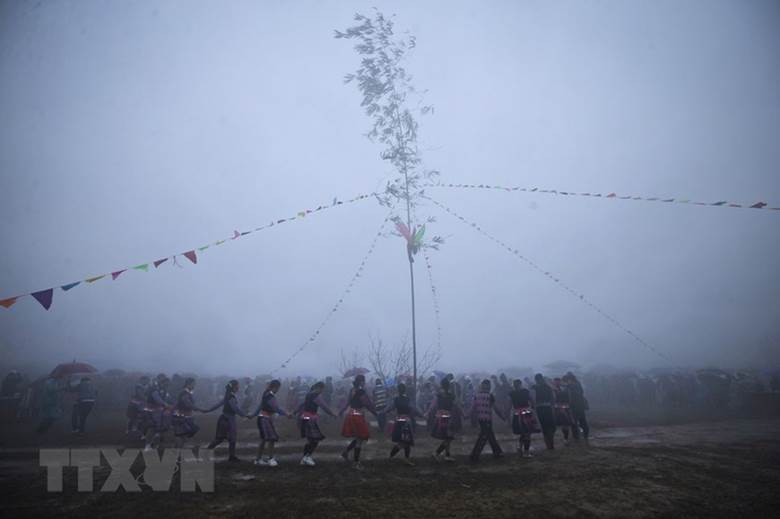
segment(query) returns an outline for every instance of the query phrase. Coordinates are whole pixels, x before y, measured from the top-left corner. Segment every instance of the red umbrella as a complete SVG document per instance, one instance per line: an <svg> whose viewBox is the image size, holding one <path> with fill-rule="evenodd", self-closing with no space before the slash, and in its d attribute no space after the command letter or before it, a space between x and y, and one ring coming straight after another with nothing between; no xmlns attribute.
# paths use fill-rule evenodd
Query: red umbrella
<svg viewBox="0 0 780 519"><path fill-rule="evenodd" d="M90 373L98 372L98 370L89 364L78 362L72 361L74 362L61 364L55 367L50 374L50 377L55 378L60 378L77 374Z"/></svg>
<svg viewBox="0 0 780 519"><path fill-rule="evenodd" d="M365 368L360 367L356 367L349 370L344 373L343 378L350 378L359 375L365 375L365 374L370 372L370 370Z"/></svg>

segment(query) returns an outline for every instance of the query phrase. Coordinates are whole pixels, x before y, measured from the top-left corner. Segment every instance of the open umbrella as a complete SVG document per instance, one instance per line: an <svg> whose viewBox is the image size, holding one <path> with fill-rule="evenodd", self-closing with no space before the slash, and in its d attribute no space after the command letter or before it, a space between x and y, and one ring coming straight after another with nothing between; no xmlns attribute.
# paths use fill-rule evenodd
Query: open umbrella
<svg viewBox="0 0 780 519"><path fill-rule="evenodd" d="M73 362L61 364L55 367L50 374L50 378L60 378L70 376L77 374L92 373L99 371L89 364L85 363L77 362L74 360Z"/></svg>
<svg viewBox="0 0 780 519"><path fill-rule="evenodd" d="M356 367L346 371L343 375L343 378L350 378L359 375L365 375L365 374L370 372L370 370L365 368L360 367Z"/></svg>

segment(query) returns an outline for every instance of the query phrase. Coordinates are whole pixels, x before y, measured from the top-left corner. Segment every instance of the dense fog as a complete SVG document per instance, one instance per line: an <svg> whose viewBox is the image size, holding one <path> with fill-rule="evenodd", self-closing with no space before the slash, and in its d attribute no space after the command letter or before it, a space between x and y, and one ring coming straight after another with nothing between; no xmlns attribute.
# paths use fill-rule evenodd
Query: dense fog
<svg viewBox="0 0 780 519"><path fill-rule="evenodd" d="M382 189L395 174L365 134L371 127L355 85L343 81L361 62L351 42L332 36L352 24L355 11L371 12L365 2L84 2L0 3L0 300L56 286L48 312L29 296L0 311L2 368L36 369L77 358L97 367L245 375L271 372L307 341L340 298L344 300L317 336L280 374L324 375L338 370L340 353L364 355L371 338L395 346L410 334L409 268L405 243L388 224L349 292L342 296L388 212L372 197L339 205L214 246L214 242L311 210ZM780 3L769 1L651 2L374 2L417 40L405 66L434 112L418 120L422 165L440 171L442 183L512 186L571 192L780 205L780 59ZM759 367L780 365L780 214L776 211L486 189L430 188L426 194L502 241L611 316L661 354L653 352L572 293L431 202L422 199L419 212L435 217L426 233L445 237L439 251L427 250L439 305L441 358L436 369L459 371L541 366L559 358L585 365ZM418 348L423 352L438 346L434 300L425 258L414 258ZM146 272L131 267L199 248L197 265L180 256ZM63 292L59 286L130 267L129 271Z"/></svg>

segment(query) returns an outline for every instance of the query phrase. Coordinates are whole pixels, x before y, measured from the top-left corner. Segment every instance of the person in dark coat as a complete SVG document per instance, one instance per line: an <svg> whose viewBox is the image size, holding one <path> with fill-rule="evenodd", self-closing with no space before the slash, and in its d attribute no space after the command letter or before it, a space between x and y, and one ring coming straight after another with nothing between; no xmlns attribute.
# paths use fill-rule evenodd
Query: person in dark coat
<svg viewBox="0 0 780 519"><path fill-rule="evenodd" d="M39 414L41 421L36 430L39 435L47 432L55 422L63 417L62 398L62 390L58 380L50 377L46 379L43 385L40 401L40 407Z"/></svg>
<svg viewBox="0 0 780 519"><path fill-rule="evenodd" d="M148 394L150 381L148 376L140 376L138 381L135 385L127 407L126 414L128 421L126 434L131 434L135 433L142 428L145 415L147 411L146 399Z"/></svg>
<svg viewBox="0 0 780 519"><path fill-rule="evenodd" d="M69 392L75 392L77 397L72 409L72 432L84 434L85 432L86 421L94 406L97 396L97 392L89 377L83 377L75 387L69 388Z"/></svg>
<svg viewBox="0 0 780 519"><path fill-rule="evenodd" d="M239 382L236 380L232 380L225 386L225 394L223 400L203 412L210 412L222 406L222 413L218 419L215 438L206 448L213 449L225 440L228 440L229 452L228 462L239 462L240 460L236 455L237 426L236 421L236 416L247 417L247 415L240 409L236 395L239 389Z"/></svg>
<svg viewBox="0 0 780 519"><path fill-rule="evenodd" d="M555 402L553 390L547 383L542 374L536 374L534 378L536 382L534 386L536 411L547 449L554 450L554 437L556 428L553 410L553 406Z"/></svg>
<svg viewBox="0 0 780 519"><path fill-rule="evenodd" d="M583 439L587 442L589 435L589 425L586 416L586 412L589 406L584 394L583 388L579 381L573 373L569 372L562 379L567 385L569 392L571 409L574 421L574 427L576 433L580 428L582 432Z"/></svg>
<svg viewBox="0 0 780 519"><path fill-rule="evenodd" d="M383 411L384 414L394 412L396 416L393 424L392 435L392 442L395 444L391 450L390 455L391 459L395 457L402 448L404 451L404 460L407 465L414 466L410 458L411 448L414 444L414 432L412 422L413 416L425 417L413 404L409 396L407 396L407 389L405 383L399 383L397 387L398 395Z"/></svg>

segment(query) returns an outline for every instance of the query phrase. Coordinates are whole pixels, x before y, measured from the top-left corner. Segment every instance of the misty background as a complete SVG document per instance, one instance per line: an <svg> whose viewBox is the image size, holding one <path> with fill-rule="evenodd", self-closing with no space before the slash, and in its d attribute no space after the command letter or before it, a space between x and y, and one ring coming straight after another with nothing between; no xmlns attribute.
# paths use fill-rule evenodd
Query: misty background
<svg viewBox="0 0 780 519"><path fill-rule="evenodd" d="M419 120L424 166L442 171L441 181L741 202L780 202L780 4L773 1L666 1L651 2L314 2L1 2L0 12L0 299L64 284L179 253L331 201L381 189L392 169L379 158L380 147L362 137L369 127L356 87L341 80L359 65L350 41L333 39L333 30L351 26L353 14L375 5L418 38L407 68L436 112ZM467 370L539 365L555 359L622 365L764 366L780 364L780 214L774 212L494 191L431 189L429 193L565 281L673 360L662 360L552 282L454 218L430 206L424 210L439 220L428 228L448 241L431 259L441 310L442 370ZM0 314L0 359L5 367L82 360L99 367L248 375L271 371L303 344L340 296L387 213L373 198L259 232L200 253L197 266L185 261L76 287L67 293L57 289L49 312L28 296ZM381 238L356 285L319 337L283 374L334 372L340 350L365 350L370 334L392 344L410 332L406 245L400 237ZM416 260L419 349L437 341L432 299L422 256Z"/></svg>

